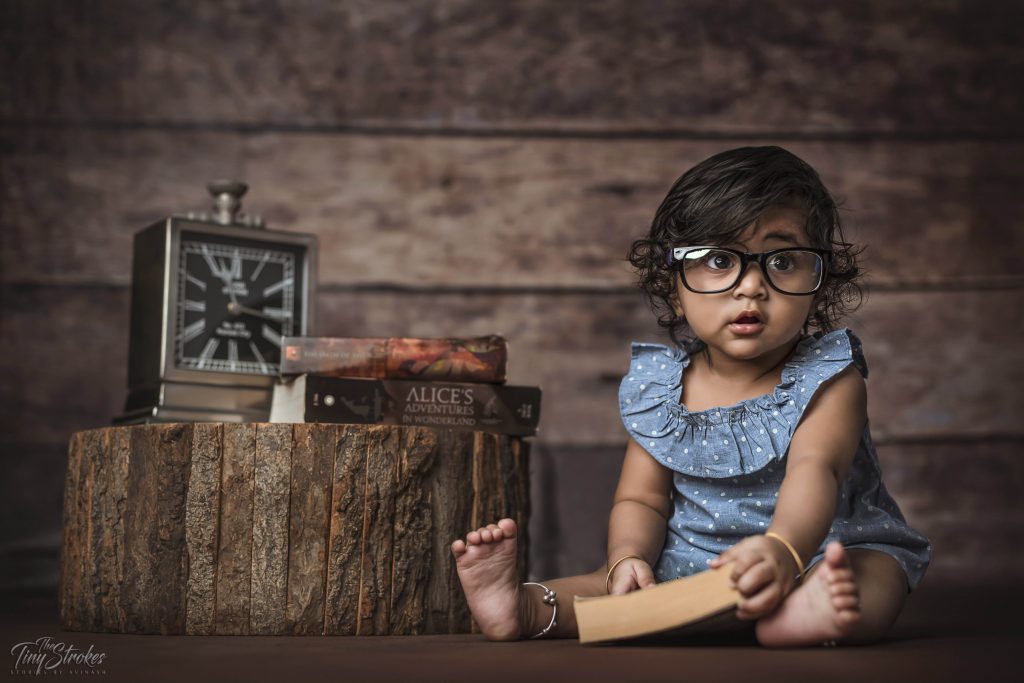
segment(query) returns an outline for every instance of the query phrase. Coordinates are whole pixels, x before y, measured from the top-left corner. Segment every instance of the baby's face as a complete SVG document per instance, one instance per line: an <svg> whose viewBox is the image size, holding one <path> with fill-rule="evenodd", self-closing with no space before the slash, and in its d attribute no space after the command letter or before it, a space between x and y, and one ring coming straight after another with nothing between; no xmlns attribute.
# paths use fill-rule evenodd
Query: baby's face
<svg viewBox="0 0 1024 683"><path fill-rule="evenodd" d="M676 312L685 316L696 335L710 346L735 359L753 359L789 344L798 336L812 309L815 295L789 295L778 292L767 283L759 264L751 263L737 285L729 291L710 294L695 293L685 288L676 272L677 301ZM786 247L811 246L804 227L806 218L803 211L784 207L772 207L741 235L738 242L724 246L748 253L758 253ZM750 310L757 311L764 324L755 329L731 325L741 313Z"/></svg>

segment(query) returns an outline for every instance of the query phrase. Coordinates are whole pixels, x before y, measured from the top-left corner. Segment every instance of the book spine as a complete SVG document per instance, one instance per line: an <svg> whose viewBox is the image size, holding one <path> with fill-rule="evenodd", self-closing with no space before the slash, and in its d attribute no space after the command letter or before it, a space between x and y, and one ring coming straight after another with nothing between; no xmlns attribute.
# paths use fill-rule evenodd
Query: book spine
<svg viewBox="0 0 1024 683"><path fill-rule="evenodd" d="M531 436L535 434L539 423L541 392L540 388L484 384L395 380L355 379L307 374L305 389L305 422L312 422L403 425L490 432L510 435Z"/></svg>
<svg viewBox="0 0 1024 683"><path fill-rule="evenodd" d="M345 377L486 383L505 383L508 352L506 339L496 335L473 338L363 338L285 337L280 371L282 376L313 374Z"/></svg>

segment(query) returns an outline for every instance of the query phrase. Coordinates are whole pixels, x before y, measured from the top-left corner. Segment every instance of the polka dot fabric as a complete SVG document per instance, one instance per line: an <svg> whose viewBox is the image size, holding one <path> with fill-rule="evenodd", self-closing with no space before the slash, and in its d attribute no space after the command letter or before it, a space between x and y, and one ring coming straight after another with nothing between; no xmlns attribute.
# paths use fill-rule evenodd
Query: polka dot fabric
<svg viewBox="0 0 1024 683"><path fill-rule="evenodd" d="M669 525L665 548L654 571L661 581L702 571L714 557L746 536L764 532L769 525L785 469L785 457L794 432L812 398L822 385L853 363L865 378L868 372L859 338L845 327L826 334L819 333L802 339L782 371L781 382L768 394L725 407L691 413L681 403L683 372L691 360L684 350L657 344L633 343L631 364L619 390L620 413L627 432L658 461L674 472L674 513ZM835 538L848 547L869 547L891 554L906 571L910 588L915 588L930 561L931 547L923 536L907 526L897 506L885 490L867 424L841 495L832 529L809 566L821 559L825 545Z"/></svg>

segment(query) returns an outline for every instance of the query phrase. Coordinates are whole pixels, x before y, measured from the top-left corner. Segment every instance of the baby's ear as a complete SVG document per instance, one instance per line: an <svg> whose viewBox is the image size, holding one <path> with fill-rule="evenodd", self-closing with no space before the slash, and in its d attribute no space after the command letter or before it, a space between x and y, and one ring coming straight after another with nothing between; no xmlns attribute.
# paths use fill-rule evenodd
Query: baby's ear
<svg viewBox="0 0 1024 683"><path fill-rule="evenodd" d="M674 311L677 317L684 317L684 310L681 303L678 288L678 284L676 290L670 295L669 300Z"/></svg>
<svg viewBox="0 0 1024 683"><path fill-rule="evenodd" d="M812 305L812 313L818 306L821 302L825 300L826 296L824 286L815 293Z"/></svg>

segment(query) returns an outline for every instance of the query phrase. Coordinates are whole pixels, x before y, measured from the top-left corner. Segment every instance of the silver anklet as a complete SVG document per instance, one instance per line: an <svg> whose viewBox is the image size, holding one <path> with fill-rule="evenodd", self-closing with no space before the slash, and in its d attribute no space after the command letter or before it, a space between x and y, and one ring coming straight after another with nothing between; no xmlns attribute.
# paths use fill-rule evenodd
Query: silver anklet
<svg viewBox="0 0 1024 683"><path fill-rule="evenodd" d="M540 587L544 590L543 602L551 606L553 610L550 623L542 630L538 633L527 639L535 639L545 636L556 624L557 609L556 598L556 592L550 589L541 583L531 582L524 582L522 586L535 585Z"/></svg>

